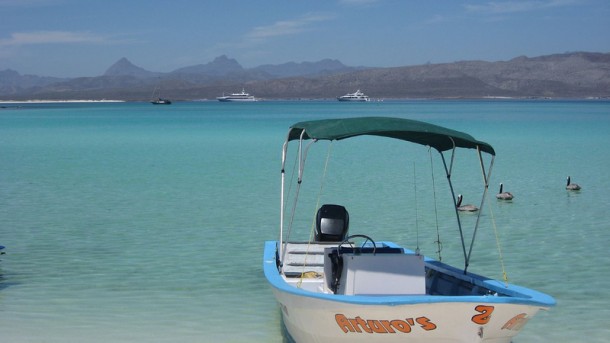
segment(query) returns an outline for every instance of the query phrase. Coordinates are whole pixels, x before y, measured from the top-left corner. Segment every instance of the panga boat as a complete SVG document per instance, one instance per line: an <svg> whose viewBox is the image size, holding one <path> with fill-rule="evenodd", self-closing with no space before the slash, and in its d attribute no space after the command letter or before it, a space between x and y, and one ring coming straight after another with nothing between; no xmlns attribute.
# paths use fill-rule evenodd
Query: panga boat
<svg viewBox="0 0 610 343"><path fill-rule="evenodd" d="M247 94L243 88L241 93L233 93L229 95L225 96L217 97L217 100L223 102L243 102L256 101L256 98L248 93Z"/></svg>
<svg viewBox="0 0 610 343"><path fill-rule="evenodd" d="M379 117L354 118L307 121L291 125L283 147L281 177L281 202L279 240L265 242L263 263L264 273L279 304L287 334L297 342L483 342L508 343L539 310L546 310L556 303L551 296L523 287L492 279L467 271L482 210L478 212L469 245L458 212L451 178L456 150L468 149L476 151L483 177L484 188L480 208L484 205L495 154L493 147L465 133L413 120ZM356 223L358 234L348 235L350 220L347 209L342 205L328 204L308 210L315 213L309 241L290 240L297 201L303 180L303 172L307 153L314 143L324 140L337 141L362 135L381 136L428 146L439 153L449 184L449 190L464 258L464 268L458 268L420 254L419 248L411 250L389 241L373 241L378 224L367 227L361 222ZM297 172L294 190L287 186L285 167L290 145L296 153ZM295 198L293 205L286 206L288 194Z"/></svg>
<svg viewBox="0 0 610 343"><path fill-rule="evenodd" d="M338 99L336 100L343 101L364 102L370 101L369 97L362 92L358 89L356 92L347 94L336 98Z"/></svg>

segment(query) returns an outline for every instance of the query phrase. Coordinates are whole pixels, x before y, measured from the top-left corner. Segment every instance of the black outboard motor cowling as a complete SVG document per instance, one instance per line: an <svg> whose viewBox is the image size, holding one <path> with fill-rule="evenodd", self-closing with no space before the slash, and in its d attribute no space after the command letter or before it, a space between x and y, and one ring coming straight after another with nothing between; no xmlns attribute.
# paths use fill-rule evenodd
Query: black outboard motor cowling
<svg viewBox="0 0 610 343"><path fill-rule="evenodd" d="M349 226L349 215L346 209L342 205L325 204L317 211L316 222L315 241L324 242L340 242L344 240L347 234Z"/></svg>

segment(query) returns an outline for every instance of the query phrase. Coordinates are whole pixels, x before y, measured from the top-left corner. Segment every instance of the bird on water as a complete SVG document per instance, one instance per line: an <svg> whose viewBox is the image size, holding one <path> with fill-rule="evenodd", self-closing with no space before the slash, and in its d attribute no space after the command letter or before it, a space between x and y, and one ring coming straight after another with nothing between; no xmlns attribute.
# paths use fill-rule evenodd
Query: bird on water
<svg viewBox="0 0 610 343"><path fill-rule="evenodd" d="M458 197L456 205L456 207L458 211L473 212L478 211L478 207L477 207L474 205L470 204L462 205L462 202L463 198L462 194L459 194Z"/></svg>
<svg viewBox="0 0 610 343"><path fill-rule="evenodd" d="M569 175L567 178L567 183L566 188L567 190L571 190L576 191L581 189L580 185L573 183L571 183L571 179Z"/></svg>
<svg viewBox="0 0 610 343"><path fill-rule="evenodd" d="M512 193L508 192L503 192L503 185L504 184L500 183L500 188L498 194L496 194L496 198L500 200L512 200L514 197Z"/></svg>

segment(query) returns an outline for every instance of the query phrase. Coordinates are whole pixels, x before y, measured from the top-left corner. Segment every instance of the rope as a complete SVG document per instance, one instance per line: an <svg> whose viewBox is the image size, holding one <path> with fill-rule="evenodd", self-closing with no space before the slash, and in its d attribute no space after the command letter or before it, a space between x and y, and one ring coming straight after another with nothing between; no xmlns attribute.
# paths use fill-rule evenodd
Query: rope
<svg viewBox="0 0 610 343"><path fill-rule="evenodd" d="M414 187L415 209L415 215L416 237L416 251L415 251L417 255L420 255L419 236L418 214L417 190L416 173L415 165L415 161L413 161L413 183Z"/></svg>
<svg viewBox="0 0 610 343"><path fill-rule="evenodd" d="M288 241L293 227L296 209L298 198L300 191L301 183L298 183L295 193L295 197L293 203L291 215L289 222L288 231L286 241L286 245ZM285 256L287 252L287 249L284 249L282 253L281 259L282 263L285 261ZM280 242L281 245L284 242Z"/></svg>
<svg viewBox="0 0 610 343"><path fill-rule="evenodd" d="M501 266L502 270L503 280L505 282L505 286L508 287L508 278L507 273L505 267L502 251L499 238L498 231L496 224L495 218L493 213L492 206L488 206L489 208L492 223L494 230L496 241L497 246L499 254L499 259Z"/></svg>
<svg viewBox="0 0 610 343"><path fill-rule="evenodd" d="M333 142L331 140L328 150L323 172L321 179L319 192L314 210L313 218L307 247L304 258L303 267L300 278L297 284L297 288L301 288L302 282L304 278L305 274L305 268L307 264L307 259L309 255L310 248L314 233L315 230L316 214L317 211L320 206L320 201L323 191L324 186L324 182L326 175L328 167L328 163L330 158Z"/></svg>
<svg viewBox="0 0 610 343"><path fill-rule="evenodd" d="M291 193L292 187L294 181L294 177L296 173L298 160L298 154L295 154L295 159L293 163L292 171L291 175L290 180L288 183L289 187L287 192L286 193L286 199L284 204L284 208L286 208L286 207L290 193Z"/></svg>
<svg viewBox="0 0 610 343"><path fill-rule="evenodd" d="M436 228L437 234L437 240L434 242L437 243L437 253L439 262L442 261L441 250L442 252L442 243L440 237L440 233L438 217L436 191L434 175L434 171L433 160L431 152L431 147L428 148L430 158L431 172L432 181L433 189L433 193L435 213Z"/></svg>

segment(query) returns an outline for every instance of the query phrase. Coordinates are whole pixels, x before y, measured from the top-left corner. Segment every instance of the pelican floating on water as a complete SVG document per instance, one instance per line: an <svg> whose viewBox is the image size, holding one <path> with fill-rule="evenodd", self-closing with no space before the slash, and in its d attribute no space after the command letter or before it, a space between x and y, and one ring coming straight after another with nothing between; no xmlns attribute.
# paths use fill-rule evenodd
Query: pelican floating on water
<svg viewBox="0 0 610 343"><path fill-rule="evenodd" d="M504 184L500 183L500 188L498 194L496 194L496 198L500 200L512 200L514 197L512 193L508 192L503 192L503 185Z"/></svg>
<svg viewBox="0 0 610 343"><path fill-rule="evenodd" d="M473 212L478 211L478 207L475 207L477 206L471 204L461 205L463 198L464 197L460 194L459 193L457 202L456 207L458 211Z"/></svg>
<svg viewBox="0 0 610 343"><path fill-rule="evenodd" d="M572 190L576 191L581 189L581 188L578 184L572 183L571 184L571 179L569 175L567 178L567 182L566 189L568 190Z"/></svg>

